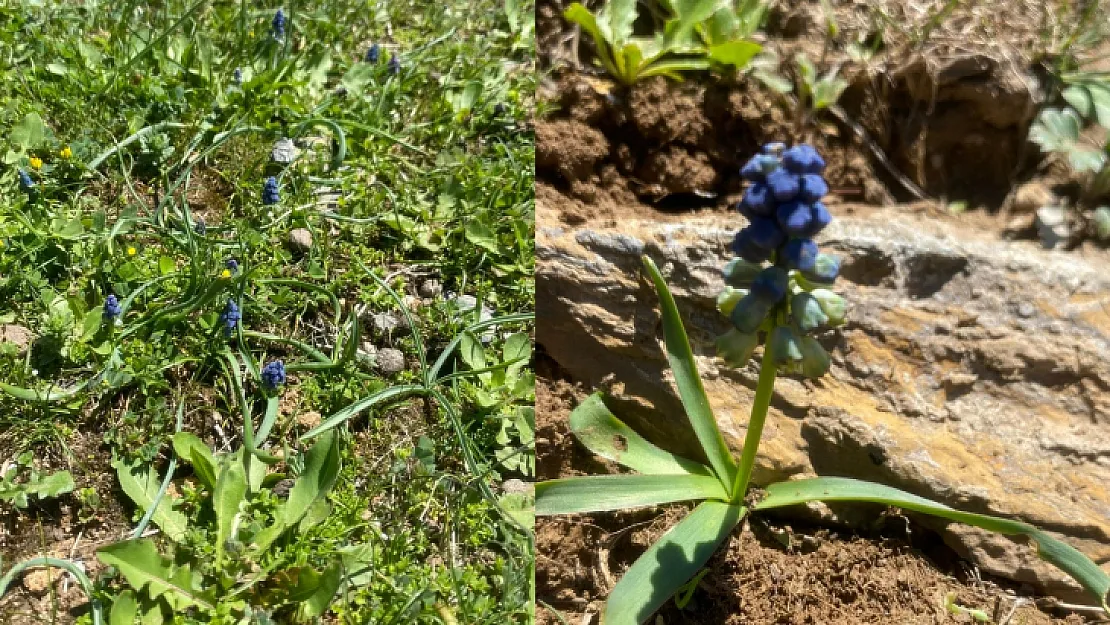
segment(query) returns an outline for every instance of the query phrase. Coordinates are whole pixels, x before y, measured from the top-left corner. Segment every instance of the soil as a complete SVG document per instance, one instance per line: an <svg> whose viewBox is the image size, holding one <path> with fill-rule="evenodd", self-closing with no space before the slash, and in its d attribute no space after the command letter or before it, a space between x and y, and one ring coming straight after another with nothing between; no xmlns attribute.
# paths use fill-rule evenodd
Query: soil
<svg viewBox="0 0 1110 625"><path fill-rule="evenodd" d="M796 53L805 53L822 73L835 68L848 85L835 106L800 120L794 94L782 95L751 76L692 75L683 83L656 77L627 87L613 83L595 66L593 44L560 18L567 1L541 0L536 10L541 64L551 72L538 93L556 109L548 118L537 121L537 193L546 195L570 224L581 223L583 214L607 217L614 207L635 205L668 211L689 208L724 210L739 199L742 186L738 168L762 145L771 141L810 142L825 156L831 192L844 200L877 204L929 200L944 206L958 202L996 216L990 227L1002 236L1036 237L1031 213L1013 214L1015 192L1022 184L1036 182L1072 205L1097 206L1098 198L1080 199L1080 181L1052 156L1043 156L1027 137L1038 108L1052 95L1045 69L1052 43L1042 35L1049 24L1062 29L1071 16L1047 9L1043 3L984 0L947 12L941 0L917 3L844 1L829 3L840 32L827 40L825 11L818 2L774 2L761 42L780 59L777 74L794 82ZM858 53L860 42L877 44L870 57ZM1089 226L1081 218L1074 243Z"/></svg>
<svg viewBox="0 0 1110 625"><path fill-rule="evenodd" d="M889 515L867 534L802 524L783 518L750 517L712 558L689 603L680 611L672 600L650 622L668 624L729 625L769 623L827 625L875 623L926 624L975 622L968 612L951 613L948 604L985 612L993 623L1077 625L1088 621L1076 614L1056 615L1037 606L1049 603L1029 596L1025 589L984 578L947 548L939 537L898 515ZM625 570L689 509L685 506L668 506L619 513L538 518L536 524L538 624L596 624L608 593ZM577 383L541 352L537 359L537 472L540 480L576 475L618 472L618 466L595 458L572 438L567 423L569 412L592 391Z"/></svg>

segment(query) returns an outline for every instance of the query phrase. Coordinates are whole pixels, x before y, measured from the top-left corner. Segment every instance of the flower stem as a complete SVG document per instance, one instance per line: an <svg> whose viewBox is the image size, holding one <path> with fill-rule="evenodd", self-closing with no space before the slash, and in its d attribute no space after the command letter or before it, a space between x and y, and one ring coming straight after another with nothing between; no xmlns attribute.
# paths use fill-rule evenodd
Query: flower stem
<svg viewBox="0 0 1110 625"><path fill-rule="evenodd" d="M742 501L746 494L770 403L773 393L776 376L776 367L773 361L772 346L769 340L765 346L755 395L735 482L732 492L734 502Z"/></svg>

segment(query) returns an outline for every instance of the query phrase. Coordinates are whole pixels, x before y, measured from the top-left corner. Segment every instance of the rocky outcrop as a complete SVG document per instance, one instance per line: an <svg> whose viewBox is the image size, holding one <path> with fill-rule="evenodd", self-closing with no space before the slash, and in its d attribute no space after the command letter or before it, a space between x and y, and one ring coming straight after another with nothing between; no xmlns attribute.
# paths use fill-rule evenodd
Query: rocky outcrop
<svg viewBox="0 0 1110 625"><path fill-rule="evenodd" d="M1002 242L990 235L888 209L858 209L852 217L840 217L823 233L820 245L845 259L837 289L851 304L848 324L820 338L834 359L830 374L818 381L779 379L757 466L757 484L801 474L842 475L878 481L970 511L1016 517L1057 533L1100 563L1110 561L1110 283L1104 259L1097 262L1069 253L1044 251L1027 242ZM727 369L714 355L713 339L728 327L713 305L722 282L719 271L739 220L718 215L674 223L630 219L616 226L566 227L541 205L537 236L538 342L572 376L613 393L623 417L647 437L672 451L697 457L697 446L672 385L662 348L656 296L640 273L640 254L651 255L667 275L687 327L709 397L729 445L740 450L758 371L754 361L742 370ZM987 572L1034 585L1070 600L1086 600L1064 575L1038 560L1028 545L968 527L920 517L959 552Z"/></svg>

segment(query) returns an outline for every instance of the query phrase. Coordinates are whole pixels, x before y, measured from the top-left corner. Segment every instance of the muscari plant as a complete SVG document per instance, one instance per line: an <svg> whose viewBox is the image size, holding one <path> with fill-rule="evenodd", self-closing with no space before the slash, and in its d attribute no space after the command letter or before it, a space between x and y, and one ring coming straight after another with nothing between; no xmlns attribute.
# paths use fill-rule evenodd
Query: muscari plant
<svg viewBox="0 0 1110 625"><path fill-rule="evenodd" d="M642 624L677 591L698 583L698 573L721 544L749 514L814 502L848 501L876 503L935 516L1005 534L1027 536L1035 544L1038 555L1078 581L1109 614L1110 576L1081 552L1024 522L958 510L889 486L843 477L817 477L778 482L752 492L751 475L777 376L799 374L816 379L828 370L828 355L811 333L844 322L844 301L828 289L837 273L836 260L819 252L811 238L829 222L828 212L819 201L828 188L819 175L825 164L814 149L803 144L786 150L774 143L750 160L741 173L751 182L738 208L751 222L737 236L733 246L739 257L724 267L725 285L717 304L735 327L718 341L718 351L730 366L744 367L762 344L760 372L740 460L733 458L720 431L701 382L684 326L663 275L649 257L643 256L644 267L660 299L666 352L686 414L709 464L672 454L646 440L612 413L600 393L590 397L572 412L569 425L579 441L598 455L631 469L636 473L575 477L542 482L536 487L536 514L551 515L599 512L696 500L701 502L634 562L609 595L603 618L605 625Z"/></svg>

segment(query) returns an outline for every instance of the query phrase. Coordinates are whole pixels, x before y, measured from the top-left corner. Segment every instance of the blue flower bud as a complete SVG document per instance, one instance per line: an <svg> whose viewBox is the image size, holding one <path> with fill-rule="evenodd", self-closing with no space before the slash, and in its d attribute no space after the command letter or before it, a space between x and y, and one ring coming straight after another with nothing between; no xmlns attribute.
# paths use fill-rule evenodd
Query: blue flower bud
<svg viewBox="0 0 1110 625"><path fill-rule="evenodd" d="M114 295L109 295L106 299L103 308L103 316L106 320L111 321L115 320L121 314L122 309L117 297Z"/></svg>
<svg viewBox="0 0 1110 625"><path fill-rule="evenodd" d="M280 7L275 14L272 21L272 29L274 37L279 39L284 38L286 22L286 17L282 9Z"/></svg>
<svg viewBox="0 0 1110 625"><path fill-rule="evenodd" d="M783 257L788 268L806 272L814 268L815 261L818 254L818 246L810 239L795 238L787 242L782 251Z"/></svg>
<svg viewBox="0 0 1110 625"><path fill-rule="evenodd" d="M262 195L262 200L264 205L272 205L277 204L280 200L280 196L278 183L275 177L271 176L265 180Z"/></svg>
<svg viewBox="0 0 1110 625"><path fill-rule="evenodd" d="M770 311L773 303L762 300L752 292L737 301L728 317L735 328L745 334L751 334L757 331Z"/></svg>
<svg viewBox="0 0 1110 625"><path fill-rule="evenodd" d="M787 202L796 198L800 190L801 186L799 177L783 169L778 169L767 175L767 184L770 188L773 196L777 202Z"/></svg>
<svg viewBox="0 0 1110 625"><path fill-rule="evenodd" d="M381 49L378 43L373 43L367 51L365 55L365 62L375 64L379 62Z"/></svg>
<svg viewBox="0 0 1110 625"><path fill-rule="evenodd" d="M233 76L233 80L236 86L241 85L243 81L243 77L241 68L234 68Z"/></svg>
<svg viewBox="0 0 1110 625"><path fill-rule="evenodd" d="M752 263L740 258L735 258L728 262L723 271L724 278L727 285L738 288L749 288L763 268L759 263Z"/></svg>
<svg viewBox="0 0 1110 625"><path fill-rule="evenodd" d="M775 305L785 297L789 283L789 273L780 267L768 267L760 272L752 284L751 294L761 301L765 302L770 306Z"/></svg>
<svg viewBox="0 0 1110 625"><path fill-rule="evenodd" d="M776 218L785 233L793 237L802 237L809 233L813 222L813 207L802 202L794 201L778 205L776 212Z"/></svg>
<svg viewBox="0 0 1110 625"><path fill-rule="evenodd" d="M202 217L198 217L194 224L194 232L199 235L202 236L206 235L207 229L206 222Z"/></svg>
<svg viewBox="0 0 1110 625"><path fill-rule="evenodd" d="M816 202L811 206L810 213L810 221L803 234L799 235L808 238L812 238L815 236L831 223L832 217L825 205L820 202Z"/></svg>
<svg viewBox="0 0 1110 625"><path fill-rule="evenodd" d="M797 174L820 174L825 167L825 161L817 152L813 147L807 144L799 144L785 151L782 156L783 167L792 173Z"/></svg>
<svg viewBox="0 0 1110 625"><path fill-rule="evenodd" d="M235 259L229 259L226 263L227 268L233 275L238 273L239 269L239 262Z"/></svg>
<svg viewBox="0 0 1110 625"><path fill-rule="evenodd" d="M756 245L766 250L773 250L779 247L785 241L786 237L774 219L762 217L757 217L744 230L748 231L751 241Z"/></svg>
<svg viewBox="0 0 1110 625"><path fill-rule="evenodd" d="M812 174L805 174L800 177L801 186L798 197L802 201L810 204L817 202L828 193L828 187L826 182L820 175Z"/></svg>
<svg viewBox="0 0 1110 625"><path fill-rule="evenodd" d="M748 187L745 191L742 199L737 206L738 210L746 217L750 220L759 216L771 216L774 210L774 202L771 196L770 188L764 183L755 183Z"/></svg>
<svg viewBox="0 0 1110 625"><path fill-rule="evenodd" d="M798 341L798 346L802 355L801 362L801 372L805 377L813 379L819 378L827 373L831 365L830 357L827 352L815 338L807 336L803 336Z"/></svg>
<svg viewBox="0 0 1110 625"><path fill-rule="evenodd" d="M777 365L791 367L803 359L799 338L790 326L776 326L772 331L768 340L768 345L772 352L772 362Z"/></svg>
<svg viewBox="0 0 1110 625"><path fill-rule="evenodd" d="M757 154L747 161L741 169L741 177L752 182L763 182L768 174L779 168L779 160L776 156L768 154Z"/></svg>
<svg viewBox="0 0 1110 625"><path fill-rule="evenodd" d="M264 387L269 390L274 390L279 386L285 384L287 379L284 364L280 359L266 364L260 373L261 380Z"/></svg>
<svg viewBox="0 0 1110 625"><path fill-rule="evenodd" d="M817 254L814 265L811 269L803 271L803 276L811 282L828 285L833 283L838 275L840 266L840 262L839 258L825 254Z"/></svg>
<svg viewBox="0 0 1110 625"><path fill-rule="evenodd" d="M759 342L758 333L743 333L736 329L731 329L715 340L718 355L731 367L742 367L747 364Z"/></svg>
<svg viewBox="0 0 1110 625"><path fill-rule="evenodd" d="M30 175L22 169L18 171L20 189L29 194L34 190L35 184Z"/></svg>
<svg viewBox="0 0 1110 625"><path fill-rule="evenodd" d="M390 74L395 76L400 73L401 68L401 64L396 54L397 53L392 53L390 59L388 63L388 70Z"/></svg>
<svg viewBox="0 0 1110 625"><path fill-rule="evenodd" d="M773 250L759 246L752 240L750 228L745 228L738 233L731 246L733 252L746 261L756 264L769 260Z"/></svg>
<svg viewBox="0 0 1110 625"><path fill-rule="evenodd" d="M830 290L818 288L809 292L819 303L823 311L829 319L828 324L833 327L838 326L844 323L846 316L846 301L841 297Z"/></svg>
<svg viewBox="0 0 1110 625"><path fill-rule="evenodd" d="M790 307L791 317L801 330L806 333L811 332L828 322L828 317L824 312L819 303L810 293L802 292L794 295L791 299Z"/></svg>

